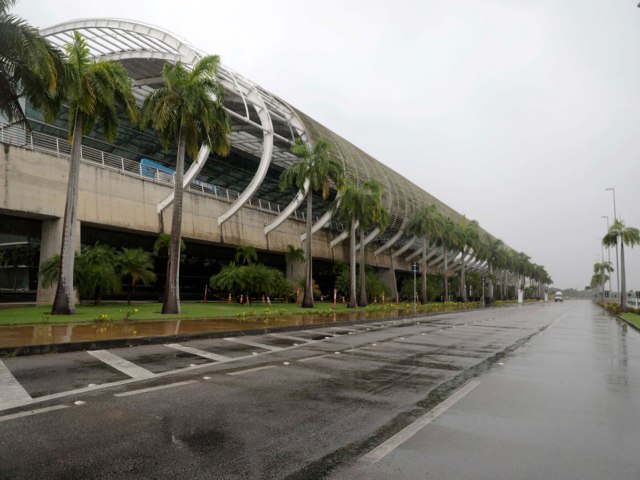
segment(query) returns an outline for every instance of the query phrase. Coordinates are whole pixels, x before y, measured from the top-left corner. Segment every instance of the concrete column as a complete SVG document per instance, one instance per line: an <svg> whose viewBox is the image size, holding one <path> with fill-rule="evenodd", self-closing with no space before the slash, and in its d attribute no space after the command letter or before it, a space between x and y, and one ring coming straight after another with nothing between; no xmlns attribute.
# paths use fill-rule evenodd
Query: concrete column
<svg viewBox="0 0 640 480"><path fill-rule="evenodd" d="M391 302L391 301L395 302L397 295L397 283L395 273L395 268L387 269L379 268L379 276L382 282L391 289L392 298L386 300ZM392 262L393 265L393 259Z"/></svg>
<svg viewBox="0 0 640 480"><path fill-rule="evenodd" d="M286 279L291 283L297 286L298 281L305 278L305 262L297 260L293 261L288 260L286 264Z"/></svg>
<svg viewBox="0 0 640 480"><path fill-rule="evenodd" d="M61 248L63 222L60 217L55 219L46 219L42 221L42 229L39 264L41 265L44 261L55 255L59 255ZM36 300L37 305L41 305L52 304L55 296L57 282L48 288L42 287L42 280L39 276L38 281L38 286ZM75 226L76 234L76 244L75 249L79 254L81 245L80 238L81 231L80 222L78 221Z"/></svg>

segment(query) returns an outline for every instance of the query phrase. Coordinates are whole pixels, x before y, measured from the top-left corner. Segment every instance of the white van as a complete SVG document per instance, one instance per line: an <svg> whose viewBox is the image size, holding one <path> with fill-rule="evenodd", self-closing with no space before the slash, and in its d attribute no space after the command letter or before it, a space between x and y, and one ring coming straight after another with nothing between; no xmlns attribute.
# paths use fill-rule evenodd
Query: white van
<svg viewBox="0 0 640 480"><path fill-rule="evenodd" d="M627 303L627 307L633 308L635 309L640 308L640 299L632 297L628 297L627 300L626 305Z"/></svg>
<svg viewBox="0 0 640 480"><path fill-rule="evenodd" d="M563 302L563 295L561 291L557 291L554 296L555 298L555 302Z"/></svg>

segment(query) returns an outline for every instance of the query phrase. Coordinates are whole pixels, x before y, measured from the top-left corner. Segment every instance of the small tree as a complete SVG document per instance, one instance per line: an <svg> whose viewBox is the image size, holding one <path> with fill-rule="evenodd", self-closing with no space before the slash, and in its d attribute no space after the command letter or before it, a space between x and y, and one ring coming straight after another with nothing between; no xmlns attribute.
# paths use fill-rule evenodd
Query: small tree
<svg viewBox="0 0 640 480"><path fill-rule="evenodd" d="M124 248L118 259L120 270L122 275L129 278L127 297L127 301L130 306L132 293L135 291L135 286L139 281L146 285L156 280L156 275L153 271L154 266L150 253L145 251L141 248L131 249Z"/></svg>

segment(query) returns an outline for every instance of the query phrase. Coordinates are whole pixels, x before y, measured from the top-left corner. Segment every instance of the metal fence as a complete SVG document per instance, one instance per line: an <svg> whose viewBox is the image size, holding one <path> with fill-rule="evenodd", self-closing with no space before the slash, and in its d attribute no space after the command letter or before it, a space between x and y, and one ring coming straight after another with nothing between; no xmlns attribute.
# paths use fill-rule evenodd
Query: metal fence
<svg viewBox="0 0 640 480"><path fill-rule="evenodd" d="M171 174L146 165L142 166L140 162L82 145L81 150L82 161L90 164L145 180L167 185L174 185L175 174ZM0 123L0 142L50 154L63 158L71 156L71 145L67 140L57 137L38 132L26 130L22 125ZM196 179L186 188L189 192L229 202L233 202L239 198L240 192ZM257 198L250 198L247 203L248 207L274 214L279 214L282 208L279 204ZM305 221L305 213L296 211L291 215L294 219Z"/></svg>

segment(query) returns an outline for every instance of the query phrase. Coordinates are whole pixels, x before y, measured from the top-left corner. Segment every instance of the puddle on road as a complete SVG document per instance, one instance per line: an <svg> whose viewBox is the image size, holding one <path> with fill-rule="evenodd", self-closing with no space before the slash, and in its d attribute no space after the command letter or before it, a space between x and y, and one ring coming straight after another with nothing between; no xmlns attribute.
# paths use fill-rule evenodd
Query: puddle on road
<svg viewBox="0 0 640 480"><path fill-rule="evenodd" d="M281 317L260 317L242 320L230 319L171 320L165 321L96 323L88 324L49 324L0 327L0 347L11 347L108 340L148 337L167 337L177 335L193 335L218 332L250 330L276 327L299 326L356 321L377 318L387 318L397 316L394 312L349 312L324 315L292 315Z"/></svg>

